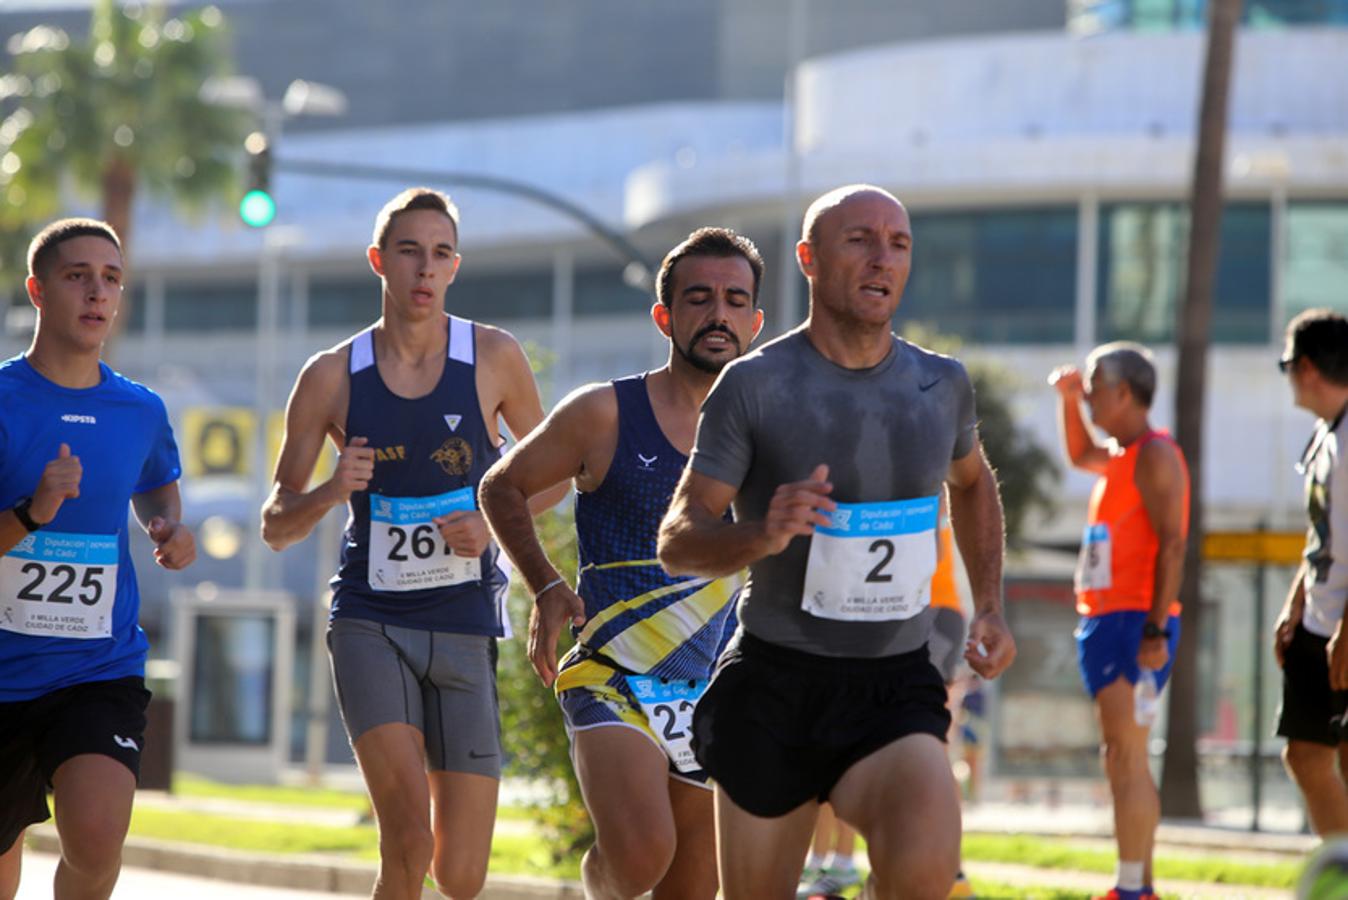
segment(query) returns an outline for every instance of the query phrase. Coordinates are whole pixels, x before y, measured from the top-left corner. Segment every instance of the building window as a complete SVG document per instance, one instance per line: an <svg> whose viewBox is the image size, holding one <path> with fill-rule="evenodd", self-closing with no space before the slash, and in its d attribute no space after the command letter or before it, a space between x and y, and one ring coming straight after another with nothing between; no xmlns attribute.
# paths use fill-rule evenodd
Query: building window
<svg viewBox="0 0 1348 900"><path fill-rule="evenodd" d="M1068 25L1072 33L1085 34L1115 30L1160 31L1203 28L1206 20L1206 0L1069 0ZM1250 27L1277 27L1289 25L1348 24L1348 0L1247 0L1242 7L1241 22Z"/></svg>
<svg viewBox="0 0 1348 900"><path fill-rule="evenodd" d="M173 332L239 331L256 329L257 321L257 285L254 281L231 283L198 283L182 282L169 279L165 287L165 331Z"/></svg>
<svg viewBox="0 0 1348 900"><path fill-rule="evenodd" d="M546 318L551 314L553 277L551 269L531 272L497 272L461 273L448 290L446 305L449 311L461 317L493 323L513 319Z"/></svg>
<svg viewBox="0 0 1348 900"><path fill-rule="evenodd" d="M977 343L1069 343L1073 340L1077 218L1075 208L922 213L912 215L914 238L912 272L896 316L897 325L918 324Z"/></svg>
<svg viewBox="0 0 1348 900"><path fill-rule="evenodd" d="M461 273L446 291L446 310L463 318L490 322L523 318L549 317L551 308L552 276L550 270L530 273ZM308 323L313 327L351 328L373 323L381 314L381 288L379 279L370 276L328 280L310 278Z"/></svg>
<svg viewBox="0 0 1348 900"><path fill-rule="evenodd" d="M1309 308L1328 307L1348 315L1348 201L1293 203L1289 205L1286 216L1286 240L1283 273L1283 324L1299 313Z"/></svg>
<svg viewBox="0 0 1348 900"><path fill-rule="evenodd" d="M1188 209L1175 203L1112 204L1101 208L1097 307L1098 339L1104 341L1125 339L1143 342L1166 342L1174 340L1176 313L1184 287L1188 232ZM1224 209L1220 227L1220 250L1211 325L1212 340L1229 343L1261 343L1269 341L1270 258L1270 217L1267 205L1231 204Z"/></svg>
<svg viewBox="0 0 1348 900"><path fill-rule="evenodd" d="M381 314L380 281L368 272L362 276L355 276L342 279L327 279L311 276L308 289L307 317L309 326L315 328L351 328L363 326L377 320Z"/></svg>
<svg viewBox="0 0 1348 900"><path fill-rule="evenodd" d="M622 267L612 266L576 270L574 281L574 311L577 316L628 314L645 315L653 302L653 297L624 283Z"/></svg>

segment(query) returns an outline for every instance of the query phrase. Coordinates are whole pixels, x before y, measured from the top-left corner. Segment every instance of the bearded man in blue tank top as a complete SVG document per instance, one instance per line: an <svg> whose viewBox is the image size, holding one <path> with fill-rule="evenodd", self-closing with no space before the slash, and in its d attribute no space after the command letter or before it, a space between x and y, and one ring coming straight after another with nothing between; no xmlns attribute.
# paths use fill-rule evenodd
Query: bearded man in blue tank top
<svg viewBox="0 0 1348 900"><path fill-rule="evenodd" d="M959 862L960 817L956 791L943 743L949 724L944 685L925 648L931 629L930 585L936 567L939 494L948 487L951 519L976 605L964 659L983 677L994 677L1013 661L1014 643L1001 615L1002 517L997 485L978 443L972 386L962 364L895 337L891 324L908 277L914 238L906 209L884 189L858 184L826 193L808 209L795 255L811 289L807 322L725 367L704 403L692 454L659 533L658 556L668 571L715 577L751 569L737 607L739 626L694 714L692 744L697 759L715 780L720 888L727 899L792 896L822 801L865 838L872 867L865 897L946 898ZM734 522L723 517L733 501Z"/></svg>
<svg viewBox="0 0 1348 900"><path fill-rule="evenodd" d="M764 263L751 241L725 228L703 228L672 250L661 264L652 319L671 344L667 364L658 370L579 388L484 477L481 501L494 531L535 595L528 652L543 683L555 686L572 742L575 767L596 832L596 844L584 855L582 874L587 898L632 898L653 890L654 898L711 899L717 894L712 793L688 743L690 716L730 629L739 578L670 577L655 559L657 529L691 450L699 408L721 367L745 352L763 324L756 301ZM560 576L540 547L526 504L537 493L566 478L576 485L576 524L581 570L575 591ZM560 631L570 622L577 642L558 666L556 646Z"/></svg>
<svg viewBox="0 0 1348 900"><path fill-rule="evenodd" d="M450 897L476 897L485 882L500 777L501 751L495 684L496 638L503 636L506 575L476 502L477 483L500 454L500 419L518 440L542 421L542 407L529 364L518 342L503 330L445 314L445 294L460 265L457 207L441 192L420 188L401 192L379 212L367 257L382 286L382 316L373 326L307 361L290 398L273 491L262 511L262 538L276 551L303 539L332 506L347 503L350 511L336 577L328 640L338 703L378 821L381 860L374 898L418 898L428 868L441 892ZM340 451L334 475L326 482L307 490L322 444L329 438ZM534 499L538 510L557 501L563 486Z"/></svg>

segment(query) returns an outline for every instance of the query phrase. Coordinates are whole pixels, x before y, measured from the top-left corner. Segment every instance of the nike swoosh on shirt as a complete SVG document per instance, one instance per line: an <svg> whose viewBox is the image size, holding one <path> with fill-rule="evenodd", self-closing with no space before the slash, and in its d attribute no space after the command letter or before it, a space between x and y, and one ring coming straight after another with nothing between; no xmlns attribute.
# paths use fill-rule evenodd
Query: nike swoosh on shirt
<svg viewBox="0 0 1348 900"><path fill-rule="evenodd" d="M923 384L919 384L919 389L921 392L925 392L936 385L943 379L937 378L929 383Z"/></svg>

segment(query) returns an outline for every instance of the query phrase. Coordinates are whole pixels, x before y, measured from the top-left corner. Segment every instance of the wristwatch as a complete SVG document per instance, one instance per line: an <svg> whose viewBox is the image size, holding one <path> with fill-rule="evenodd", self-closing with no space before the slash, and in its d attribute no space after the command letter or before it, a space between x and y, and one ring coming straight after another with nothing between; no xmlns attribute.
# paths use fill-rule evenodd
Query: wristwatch
<svg viewBox="0 0 1348 900"><path fill-rule="evenodd" d="M1161 627L1148 620L1144 625L1142 631L1143 638L1169 638L1170 632L1167 628Z"/></svg>
<svg viewBox="0 0 1348 900"><path fill-rule="evenodd" d="M23 526L31 533L40 529L44 523L39 523L31 517L30 510L32 503L32 497L23 497L12 509L13 513Z"/></svg>

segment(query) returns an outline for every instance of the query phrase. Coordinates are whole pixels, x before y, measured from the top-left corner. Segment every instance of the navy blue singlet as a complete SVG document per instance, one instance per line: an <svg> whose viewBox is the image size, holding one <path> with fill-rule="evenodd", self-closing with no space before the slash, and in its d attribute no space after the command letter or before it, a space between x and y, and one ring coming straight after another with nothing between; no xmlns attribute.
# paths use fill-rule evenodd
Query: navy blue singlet
<svg viewBox="0 0 1348 900"><path fill-rule="evenodd" d="M508 581L494 543L475 561L452 556L430 519L455 509L476 508L477 487L483 474L501 456L484 423L476 385L474 325L470 321L448 315L448 350L442 375L432 392L412 400L396 395L383 382L376 363L372 327L350 340L350 395L346 429L347 438L365 436L377 457L369 490L352 494L338 572L333 582L332 618L354 618L427 630L494 636L503 636L503 600Z"/></svg>

